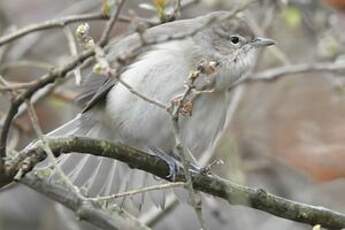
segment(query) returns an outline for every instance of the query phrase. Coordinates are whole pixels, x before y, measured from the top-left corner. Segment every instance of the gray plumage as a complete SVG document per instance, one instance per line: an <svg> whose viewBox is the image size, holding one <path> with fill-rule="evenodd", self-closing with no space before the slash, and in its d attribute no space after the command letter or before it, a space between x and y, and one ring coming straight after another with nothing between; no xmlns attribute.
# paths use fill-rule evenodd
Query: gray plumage
<svg viewBox="0 0 345 230"><path fill-rule="evenodd" d="M209 151L213 151L217 137L222 134L225 124L230 98L229 88L240 79L245 77L254 62L257 47L272 44L269 40L257 39L243 19L237 17L224 20L230 14L226 12L217 12L201 17L169 23L149 29L150 36L145 37L148 41L166 41L159 44L147 47L141 55L130 64L122 74L121 79L130 85L136 90L148 97L156 99L168 105L173 98L181 94L184 90L184 84L190 72L195 69L201 60L216 61L219 65L216 70L214 86L215 92L199 96L194 102L192 116L183 116L179 119L182 140L195 156L199 156ZM159 153L170 154L174 152L175 142L172 132L171 116L165 111L147 102L128 91L124 86L112 80L106 79L93 86L93 90L87 93L83 98L89 101L82 113L70 122L49 134L51 136L79 135L119 142L139 148L152 154ZM122 163L103 158L78 154L71 154L60 159L61 166L77 185L86 187L90 195L105 195L127 189L132 186L141 186L147 179L142 172L128 168ZM124 39L112 43L107 47L108 53L107 58L110 63L119 55L140 47L140 38L137 33ZM182 39L182 34L193 34ZM213 19L217 19L214 23L208 24Z"/></svg>

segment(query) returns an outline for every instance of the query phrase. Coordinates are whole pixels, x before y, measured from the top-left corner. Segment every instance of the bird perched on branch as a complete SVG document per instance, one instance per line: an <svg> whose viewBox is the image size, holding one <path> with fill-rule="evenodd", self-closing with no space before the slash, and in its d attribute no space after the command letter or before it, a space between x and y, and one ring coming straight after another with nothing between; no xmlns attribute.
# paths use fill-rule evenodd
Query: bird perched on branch
<svg viewBox="0 0 345 230"><path fill-rule="evenodd" d="M86 102L86 106L76 118L49 134L51 136L66 136L70 135L85 136L119 142L138 148L153 154L158 154L168 161L163 155L176 157L175 142L169 110L176 101L180 102L179 119L180 135L184 146L195 156L199 156L204 153L213 150L217 137L223 133L229 104L231 100L231 87L246 77L253 65L258 48L273 45L273 40L257 37L244 19L232 13L226 12L216 12L205 16L163 24L133 35L110 44L107 48L106 60L109 64L110 71L115 71L104 78L91 75L92 83L82 98ZM140 176L132 176L135 170L126 168L124 164L110 159L75 153L58 159L62 168L76 185L85 187L90 195L104 195L117 192L127 186L129 181L138 184L145 180L142 171ZM186 81L192 82L190 94L181 102L181 96L186 89ZM129 64L121 72L117 71L123 63ZM164 106L149 102L145 97L157 102ZM139 56L134 52L140 51Z"/></svg>

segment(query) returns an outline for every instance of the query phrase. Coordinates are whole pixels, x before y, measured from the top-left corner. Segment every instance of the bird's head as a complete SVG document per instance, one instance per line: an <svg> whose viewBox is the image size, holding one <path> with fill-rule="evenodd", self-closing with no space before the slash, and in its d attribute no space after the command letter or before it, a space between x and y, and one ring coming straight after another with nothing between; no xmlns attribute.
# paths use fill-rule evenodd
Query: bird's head
<svg viewBox="0 0 345 230"><path fill-rule="evenodd" d="M204 50L207 55L213 57L219 62L221 70L227 72L231 81L235 80L252 68L252 67L255 62L256 53L259 48L270 46L274 44L273 40L256 36L252 28L248 24L244 17L236 16L229 17L230 13L226 12L216 12L216 20L208 27L196 34L194 38L197 44L199 44L202 50Z"/></svg>

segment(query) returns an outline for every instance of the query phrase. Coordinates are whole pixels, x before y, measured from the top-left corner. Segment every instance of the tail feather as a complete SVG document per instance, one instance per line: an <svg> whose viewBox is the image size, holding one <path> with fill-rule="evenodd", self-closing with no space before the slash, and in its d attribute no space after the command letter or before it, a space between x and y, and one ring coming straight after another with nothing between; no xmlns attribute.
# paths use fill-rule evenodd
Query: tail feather
<svg viewBox="0 0 345 230"><path fill-rule="evenodd" d="M116 173L117 163L118 162L114 161L109 172L105 181L109 181L109 183L104 183L102 187L101 192L102 193L106 195L110 195L111 193L116 191L116 185L114 184L115 178Z"/></svg>
<svg viewBox="0 0 345 230"><path fill-rule="evenodd" d="M88 156L83 156L80 154L74 153L69 155L72 155L70 156L64 156L70 164L71 163L75 163L74 170L73 168L70 172L66 171L66 172L69 178L70 177L73 183L81 187L86 186L84 185L88 183L89 179L92 175L92 170L84 170L87 169L93 169L93 167L97 166L99 159L91 159L94 157L87 155Z"/></svg>
<svg viewBox="0 0 345 230"><path fill-rule="evenodd" d="M141 211L142 209L145 198L146 193L141 193L131 197L131 200L136 207L138 207L138 210ZM142 174L137 173L138 180L141 181L140 186L138 187L142 188L147 186L148 184L148 179L149 175L146 173L140 173Z"/></svg>
<svg viewBox="0 0 345 230"><path fill-rule="evenodd" d="M74 184L80 188L84 188L88 196L104 196L139 188L158 183L152 176L140 170L131 169L124 163L107 158L79 153L72 153L67 155L63 155L57 159L61 168ZM51 137L72 136L85 136L100 139L113 141L108 128L101 122L93 119L93 115L88 112L85 114L79 115L75 118L61 127L48 134ZM144 202L153 203L145 200L146 194L142 193L134 196L117 199L115 202L133 210L139 211L144 207ZM151 201L158 206L164 208L165 204L166 191L159 190L151 193ZM49 180L54 181L54 174Z"/></svg>
<svg viewBox="0 0 345 230"><path fill-rule="evenodd" d="M92 176L89 181L88 188L89 194L92 195L109 195L104 193L104 187L106 184L110 184L113 182L112 181L108 179L112 177L110 177L111 167L113 166L114 162L113 160L106 159L102 158L104 159L99 159L98 164Z"/></svg>
<svg viewBox="0 0 345 230"><path fill-rule="evenodd" d="M91 129L91 128L95 126L96 122L96 121L92 119L90 115L86 114L78 114L75 118L63 125L47 134L47 136L52 137L56 137L69 136L73 135L88 136L86 135Z"/></svg>

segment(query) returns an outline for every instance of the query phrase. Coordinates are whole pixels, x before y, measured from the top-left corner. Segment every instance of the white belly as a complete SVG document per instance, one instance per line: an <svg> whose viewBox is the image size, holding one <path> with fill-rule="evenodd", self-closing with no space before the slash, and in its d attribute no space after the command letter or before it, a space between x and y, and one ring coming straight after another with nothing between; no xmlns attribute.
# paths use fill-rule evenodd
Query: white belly
<svg viewBox="0 0 345 230"><path fill-rule="evenodd" d="M119 84L109 92L107 99L106 109L109 123L115 131L115 141L119 141L146 150L152 148L157 148L167 153L172 152L175 146L174 139L172 135L172 125L170 115L164 110L153 105L131 93L123 86ZM187 56L179 56L181 49L189 49L192 43L174 42L164 45L158 49L150 52L139 61L134 64L122 75L122 79L139 92L147 96L155 99L167 105L169 104L171 99L181 94L184 90L184 83L193 67L185 64L190 62ZM222 131L225 120L228 102L226 97L226 93L223 91L212 94L203 95L196 99L193 109L193 115L190 117L184 117L180 118L181 133L184 142L191 150L193 154L197 155L206 151L212 146L217 135ZM174 60L173 64L170 60Z"/></svg>

